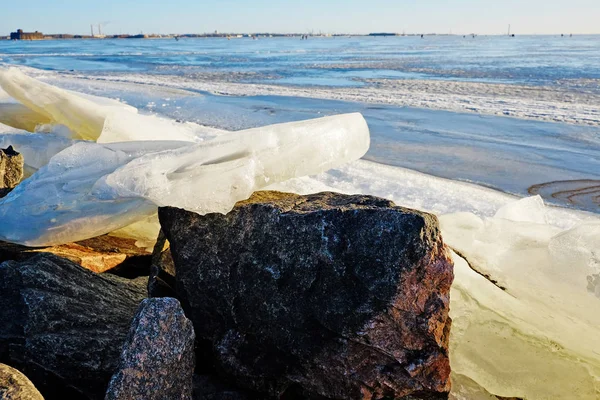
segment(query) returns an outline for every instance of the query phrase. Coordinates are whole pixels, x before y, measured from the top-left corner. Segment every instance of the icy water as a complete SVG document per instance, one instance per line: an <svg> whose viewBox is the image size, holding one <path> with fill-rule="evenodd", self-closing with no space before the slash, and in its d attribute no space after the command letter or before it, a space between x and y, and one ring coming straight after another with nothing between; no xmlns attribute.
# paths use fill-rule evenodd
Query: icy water
<svg viewBox="0 0 600 400"><path fill-rule="evenodd" d="M239 129L359 110L366 118L372 131L372 145L366 159L456 180L467 181L520 195L539 192L549 202L598 212L600 195L600 36L484 37L414 37L366 38L359 37L313 38L305 41L295 38L232 39L88 40L28 42L0 41L0 63L36 68L46 81L77 90L121 99L147 112L221 128Z"/></svg>
<svg viewBox="0 0 600 400"><path fill-rule="evenodd" d="M570 80L600 79L600 36L577 36L571 37L549 36L528 36L513 38L493 36L464 37L448 36L428 36L423 39L416 37L353 37L315 38L303 41L296 38L263 38L259 40L241 39L202 39L196 38L148 40L78 40L18 42L0 41L0 56L3 62L59 71L70 70L89 72L140 71L151 73L182 75L198 72L240 73L243 80L255 82L268 81L288 84L337 86L360 85L362 79L379 78L423 79L456 79L474 81L551 85Z"/></svg>

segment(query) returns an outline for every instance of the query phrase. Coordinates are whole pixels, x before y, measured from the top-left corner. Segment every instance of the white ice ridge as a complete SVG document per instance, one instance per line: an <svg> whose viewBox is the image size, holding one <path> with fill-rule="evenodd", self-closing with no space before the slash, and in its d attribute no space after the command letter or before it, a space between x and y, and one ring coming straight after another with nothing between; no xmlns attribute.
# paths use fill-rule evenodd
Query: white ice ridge
<svg viewBox="0 0 600 400"><path fill-rule="evenodd" d="M73 139L93 140L102 143L139 140L150 140L201 141L193 126L153 116L137 114L137 109L117 101L100 97L69 91L39 81L24 74L16 68L0 69L0 87L21 104L6 101L6 96L0 95L4 100L0 105L0 123L31 131L45 125L63 125L69 129L69 136Z"/></svg>
<svg viewBox="0 0 600 400"><path fill-rule="evenodd" d="M560 122L596 126L600 125L600 111L597 105L600 99L598 95L581 91L570 91L554 88L550 90L544 87L437 80L402 80L380 79L367 80L367 86L353 87L326 88L231 82L229 75L196 74L192 77L165 75L155 75L132 73L105 75L72 75L68 78L111 82L156 85L187 90L205 91L223 95L246 96L272 95L279 96L302 97L384 104L406 107L413 107L452 111L457 112L509 116L536 120ZM36 75L44 74L46 78L56 78L59 74L33 70Z"/></svg>
<svg viewBox="0 0 600 400"><path fill-rule="evenodd" d="M600 311L600 222L588 222L566 230L547 225L544 205L538 196L521 200L501 208L494 217L482 219L472 214L460 213L439 217L445 242L455 250L455 279L451 294L451 315L453 320L450 344L451 366L455 377L455 384L461 384L466 376L496 396L532 399L597 399L600 393ZM459 398L472 399L472 393Z"/></svg>
<svg viewBox="0 0 600 400"><path fill-rule="evenodd" d="M157 206L174 206L203 214L229 211L237 201L248 198L253 192L270 184L296 177L315 174L362 157L369 148L369 130L361 114L348 114L305 121L275 125L227 134L201 143L166 141L138 141L104 144L83 141L74 144L51 158L50 162L22 183L0 202L0 239L32 246L39 246L70 242L92 237L119 229L155 213Z"/></svg>

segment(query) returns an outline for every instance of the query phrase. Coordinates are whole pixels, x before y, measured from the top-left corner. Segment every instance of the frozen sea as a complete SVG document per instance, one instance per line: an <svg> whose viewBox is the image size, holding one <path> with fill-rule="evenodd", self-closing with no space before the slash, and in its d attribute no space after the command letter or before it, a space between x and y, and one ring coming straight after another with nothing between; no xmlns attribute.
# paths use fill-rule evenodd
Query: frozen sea
<svg viewBox="0 0 600 400"><path fill-rule="evenodd" d="M23 42L0 41L0 63L22 66L27 73L58 86L122 100L145 112L219 128L235 130L276 123L356 111L364 115L371 129L372 145L365 159L374 163L403 168L457 181L464 181L516 195L541 194L548 203L599 213L600 195L600 36L558 36L507 37L493 36L360 37L310 38L212 39L190 38L175 39L63 40Z"/></svg>

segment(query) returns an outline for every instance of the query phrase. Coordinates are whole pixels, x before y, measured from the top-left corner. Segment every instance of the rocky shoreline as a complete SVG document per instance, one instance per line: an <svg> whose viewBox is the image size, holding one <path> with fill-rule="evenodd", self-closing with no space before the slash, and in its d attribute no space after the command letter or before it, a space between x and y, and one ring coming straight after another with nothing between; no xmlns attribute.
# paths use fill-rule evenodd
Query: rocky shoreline
<svg viewBox="0 0 600 400"><path fill-rule="evenodd" d="M153 254L131 255L130 242L97 237L96 243L124 244L125 261L106 270L89 270L51 249L0 251L5 262L0 265L0 320L9 321L0 328L0 362L23 372L46 399L447 399L450 388L449 339L449 292L453 277L452 262L440 234L436 216L398 207L385 199L327 193L305 196L260 191L228 213L201 215L170 207L158 209L162 231ZM139 256L137 264L126 261ZM20 380L12 386L24 387Z"/></svg>

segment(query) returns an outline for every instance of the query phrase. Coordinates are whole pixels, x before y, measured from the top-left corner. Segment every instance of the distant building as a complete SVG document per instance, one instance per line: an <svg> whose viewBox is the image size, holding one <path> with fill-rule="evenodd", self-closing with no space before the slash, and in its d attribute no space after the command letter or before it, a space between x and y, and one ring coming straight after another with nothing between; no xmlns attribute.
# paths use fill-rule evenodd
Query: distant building
<svg viewBox="0 0 600 400"><path fill-rule="evenodd" d="M12 32L10 35L10 39L13 40L40 40L44 39L44 37L43 33L37 31L33 32L23 32L23 30L18 28L17 32Z"/></svg>
<svg viewBox="0 0 600 400"><path fill-rule="evenodd" d="M369 36L399 36L399 34L397 33L379 32L375 33L369 33L368 37Z"/></svg>

